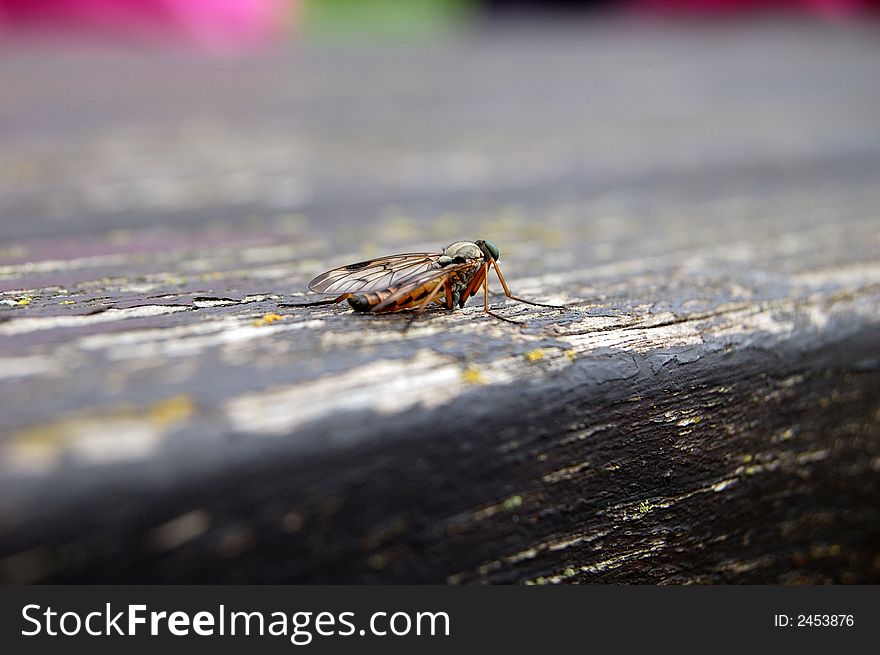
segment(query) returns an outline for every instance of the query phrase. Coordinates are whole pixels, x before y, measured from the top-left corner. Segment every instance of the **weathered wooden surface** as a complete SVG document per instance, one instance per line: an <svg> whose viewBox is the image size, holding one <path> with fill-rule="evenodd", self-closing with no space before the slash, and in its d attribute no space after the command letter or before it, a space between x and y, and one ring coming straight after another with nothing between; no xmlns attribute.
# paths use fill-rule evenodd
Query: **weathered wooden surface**
<svg viewBox="0 0 880 655"><path fill-rule="evenodd" d="M758 26L700 35L598 25L583 32L487 35L451 44L300 48L264 59L208 62L179 57L50 56L7 52L0 60L0 519L0 577L3 581L496 582L880 582L880 220L880 83L876 34ZM508 303L498 311L529 323L522 328L483 318L478 305L452 314L434 314L404 334L400 317L354 316L346 308L278 309L302 298L307 279L325 268L385 252L438 247L454 239L483 237L501 244L503 269L515 293L569 306L564 313Z"/></svg>

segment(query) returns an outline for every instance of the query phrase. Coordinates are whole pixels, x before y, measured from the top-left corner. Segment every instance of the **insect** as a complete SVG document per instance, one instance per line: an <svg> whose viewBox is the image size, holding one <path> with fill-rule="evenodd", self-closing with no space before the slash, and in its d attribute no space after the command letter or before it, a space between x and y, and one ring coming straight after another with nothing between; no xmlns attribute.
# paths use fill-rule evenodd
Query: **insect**
<svg viewBox="0 0 880 655"><path fill-rule="evenodd" d="M464 306L468 299L483 288L485 314L510 323L520 323L490 311L488 296L488 272L493 267L507 298L528 304L559 309L564 307L534 302L512 295L498 265L500 253L496 243L483 239L474 241L456 241L439 252L404 253L368 260L333 269L318 275L307 286L314 292L336 295L331 299L293 306L309 306L335 304L346 300L356 312L387 313L414 310L416 319L433 303L449 310Z"/></svg>

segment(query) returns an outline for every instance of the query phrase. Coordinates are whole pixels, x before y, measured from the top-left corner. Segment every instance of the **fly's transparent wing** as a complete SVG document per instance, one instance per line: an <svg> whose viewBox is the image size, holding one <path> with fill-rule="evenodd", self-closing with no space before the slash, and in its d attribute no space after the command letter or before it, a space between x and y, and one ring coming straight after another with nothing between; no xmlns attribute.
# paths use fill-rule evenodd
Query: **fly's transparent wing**
<svg viewBox="0 0 880 655"><path fill-rule="evenodd" d="M323 273L313 279L308 286L311 291L330 294L354 293L386 289L403 283L411 276L437 269L436 261L442 254L438 252L407 253L387 256L347 265Z"/></svg>

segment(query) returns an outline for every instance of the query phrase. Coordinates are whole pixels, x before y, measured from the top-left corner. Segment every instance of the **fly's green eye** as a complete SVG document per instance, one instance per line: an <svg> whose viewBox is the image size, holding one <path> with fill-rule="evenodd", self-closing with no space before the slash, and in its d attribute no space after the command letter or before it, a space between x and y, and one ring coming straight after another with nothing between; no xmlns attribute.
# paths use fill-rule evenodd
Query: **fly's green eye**
<svg viewBox="0 0 880 655"><path fill-rule="evenodd" d="M500 260L500 254L499 250L497 246L494 242L488 240L484 240L484 242L491 255L494 260Z"/></svg>

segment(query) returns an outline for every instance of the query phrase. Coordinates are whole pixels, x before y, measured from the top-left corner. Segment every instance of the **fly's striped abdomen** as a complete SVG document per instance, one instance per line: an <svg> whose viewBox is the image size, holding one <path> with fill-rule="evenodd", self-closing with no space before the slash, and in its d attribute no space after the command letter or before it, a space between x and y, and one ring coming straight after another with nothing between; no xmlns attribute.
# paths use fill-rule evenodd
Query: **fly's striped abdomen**
<svg viewBox="0 0 880 655"><path fill-rule="evenodd" d="M382 303L386 299L397 290L394 288L384 290L364 293L353 294L347 299L352 308L356 311L363 312L371 311L375 307Z"/></svg>
<svg viewBox="0 0 880 655"><path fill-rule="evenodd" d="M380 308L377 307L398 291L398 288L394 287L385 290L355 294L347 300L354 310L364 312L375 311L380 313L393 312L414 308L432 292L437 283L432 283L420 286L397 298L387 305Z"/></svg>
<svg viewBox="0 0 880 655"><path fill-rule="evenodd" d="M388 313L418 308L427 301L436 303L445 308L452 309L458 304L462 291L466 288L480 268L481 262L473 261L439 268L421 275L426 279L421 283L405 283L382 289L349 294L345 297L355 311L362 312Z"/></svg>

